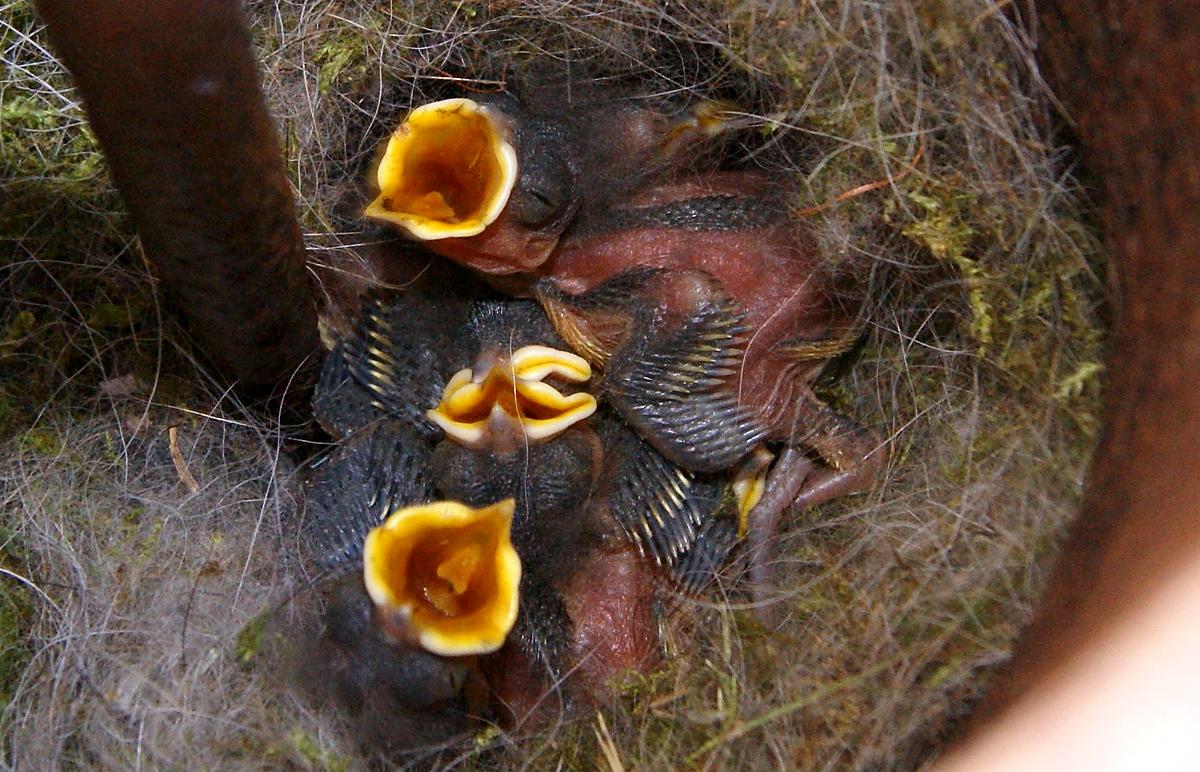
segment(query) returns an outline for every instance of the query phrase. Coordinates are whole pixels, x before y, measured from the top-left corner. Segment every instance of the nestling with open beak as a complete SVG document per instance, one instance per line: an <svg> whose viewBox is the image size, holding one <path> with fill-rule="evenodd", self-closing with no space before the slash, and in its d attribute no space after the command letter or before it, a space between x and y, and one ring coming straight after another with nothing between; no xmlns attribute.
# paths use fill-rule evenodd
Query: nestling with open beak
<svg viewBox="0 0 1200 772"><path fill-rule="evenodd" d="M447 741L470 730L472 714L478 713L481 676L474 656L498 648L515 614L520 565L507 538L511 512L479 512L475 529L465 524L462 511L447 516L426 504L434 498L429 471L430 445L416 432L401 422L383 419L358 431L306 472L301 483L304 506L299 529L301 561L311 574L320 616L316 629L304 631L310 648L307 686L340 702L358 721L371 745L409 751ZM397 528L409 528L408 550L399 550L389 537Z"/></svg>
<svg viewBox="0 0 1200 772"><path fill-rule="evenodd" d="M501 649L515 629L519 610L536 599L514 543L515 489L503 464L455 475L460 460L448 453L435 410L445 393L459 395L453 404L466 432L475 429L474 455L488 458L489 438L500 437L514 449L524 408L535 411L536 429L546 436L555 433L542 402L568 399L540 379L560 368L551 350L531 349L511 368L487 322L493 316L467 281L437 293L421 287L403 295L376 292L365 297L355 331L338 341L327 359L313 402L318 420L342 443L303 478L305 514L301 531L305 564L321 577L316 586L327 602L317 646L335 665L330 673L333 689L354 711L365 704L389 705L399 720L411 713L458 716L450 727L467 727L466 713L489 713L490 698L479 660ZM483 348L496 368L478 366L483 393L509 396L498 383L502 373L530 383L531 394L500 401L516 413L507 424L500 414L486 410L481 427L471 426L470 389L450 376L462 361L471 362ZM570 403L562 428L587 417L590 395ZM520 303L539 317L551 336L553 332L534 302ZM563 352L568 364L588 366L576 356ZM568 489L589 491L571 480ZM529 507L522 496L522 521Z"/></svg>
<svg viewBox="0 0 1200 772"><path fill-rule="evenodd" d="M368 640L388 639L403 662L412 648L460 659L467 651L442 648L447 632L420 628L427 618L459 610L471 594L460 577L486 564L474 548L434 549L432 561L418 560L426 519L445 516L446 500L478 513L508 501L511 543L520 559L519 610L498 652L471 660L470 674L484 673L496 708L516 724L565 700L587 700L621 670L652 666L657 650L655 566L626 539L607 508L594 504L595 481L603 472L605 451L589 423L597 401L584 390L592 374L586 359L567 351L536 301L459 299L440 308L444 319L457 313L445 306L463 305L463 325L448 342L436 330L421 336L425 300L379 293L367 297L355 333L338 342L327 362L314 402L321 422L345 438L332 460L317 467L318 481L306 486L316 514L306 530L316 564L362 565L368 604L360 587L356 606L372 608ZM423 606L389 596L393 564L412 565L399 575L413 577L428 603ZM386 462L401 449L388 446L376 464L356 448L379 446L363 437L395 436L412 463L398 470ZM402 501L388 494L399 471L414 479ZM498 625L472 621L472 635L477 642ZM331 605L333 618L352 616L343 597ZM442 367L450 357L464 357L467 368ZM432 402L419 421L413 399ZM429 379L441 392L436 400L419 396L427 392ZM400 503L401 521L386 513ZM426 337L442 344L430 351ZM433 533L450 526L433 524Z"/></svg>
<svg viewBox="0 0 1200 772"><path fill-rule="evenodd" d="M593 210L603 210L652 178L674 168L686 158L686 150L724 130L719 114L725 103L708 102L690 109L666 112L612 100L566 111L557 104L536 109L505 93L471 98L446 99L413 108L388 141L374 176L378 193L364 213L371 219L391 224L439 254L493 276L534 270L548 258L566 229Z"/></svg>
<svg viewBox="0 0 1200 772"><path fill-rule="evenodd" d="M443 100L415 108L391 137L375 174L379 192L366 211L369 217L393 224L445 256L487 263L496 272L514 260L545 258L578 208L576 172L562 126L554 120L529 114L518 101L505 95L492 95L478 101L464 98Z"/></svg>
<svg viewBox="0 0 1200 772"><path fill-rule="evenodd" d="M659 589L652 565L624 537L608 510L597 505L596 481L606 467L606 450L590 423L597 403L588 392L573 390L589 385L592 370L585 359L567 351L541 308L531 300L478 301L462 334L477 350L471 367L461 369L448 379L440 402L427 414L446 434L432 456L434 484L440 494L473 505L508 496L516 501L512 538L524 565L521 611L509 643L498 655L482 662L501 710L518 724L566 700L570 703L603 691L614 672L651 666L657 653L655 598Z"/></svg>
<svg viewBox="0 0 1200 772"><path fill-rule="evenodd" d="M561 158L581 151L568 197L581 213L562 230L552 248L503 253L476 249L470 240L450 237L429 244L438 252L484 275L508 292L536 296L568 345L602 373L595 391L668 460L691 473L730 472L741 477L762 477L765 442L779 451L749 520L754 572L760 586L766 578L763 549L785 507L811 505L871 486L886 462L886 448L874 436L820 402L810 386L830 360L849 349L861 334L860 299L818 255L812 238L789 211L786 180L756 172L677 173L680 151L721 132L719 107L704 103L674 120L645 120L646 110L608 110L634 127L625 132L630 157L666 159L613 194L591 184L591 176L605 173L593 160L618 158L611 139L587 124L562 122L543 138L562 143ZM662 526L647 522L653 542ZM519 163L510 185L520 191ZM520 124L519 111L513 110L507 125ZM436 188L436 177L416 175Z"/></svg>

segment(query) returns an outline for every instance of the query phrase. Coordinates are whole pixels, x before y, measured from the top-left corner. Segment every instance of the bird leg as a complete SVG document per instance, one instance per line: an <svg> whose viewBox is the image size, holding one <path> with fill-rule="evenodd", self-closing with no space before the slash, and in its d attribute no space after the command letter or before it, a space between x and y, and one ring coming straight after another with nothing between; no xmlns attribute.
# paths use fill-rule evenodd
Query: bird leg
<svg viewBox="0 0 1200 772"><path fill-rule="evenodd" d="M754 613L761 623L770 628L772 620L772 601L767 595L767 589L771 584L770 546L778 529L781 515L801 493L814 465L800 450L794 447L787 447L780 455L769 473L765 490L761 499L748 515L747 546L747 557L751 582L751 593L755 606Z"/></svg>
<svg viewBox="0 0 1200 772"><path fill-rule="evenodd" d="M814 507L833 499L870 488L882 474L888 459L887 448L875 435L834 410L810 393L802 402L804 425L810 427L802 442L789 446L782 452L769 473L763 497L749 514L748 543L749 569L756 615L763 624L770 626L772 602L767 593L771 577L769 547L779 527L781 514L787 509ZM818 467L801 451L801 446L814 451L828 466Z"/></svg>
<svg viewBox="0 0 1200 772"><path fill-rule="evenodd" d="M883 469L885 458L876 459L872 457L853 467L842 470L827 468L818 469L809 476L793 500L792 506L796 508L814 507L836 498L865 490L873 486Z"/></svg>
<svg viewBox="0 0 1200 772"><path fill-rule="evenodd" d="M804 501L796 500L798 505L811 506L837 496L858 491L870 486L886 465L888 457L887 445L877 436L848 417L834 410L805 388L797 406L795 426L804 427L803 432L793 432L792 444L803 446L816 452L830 467L829 471L855 473L844 475L845 484L826 496L818 497L815 493ZM812 484L817 485L819 481L813 480Z"/></svg>

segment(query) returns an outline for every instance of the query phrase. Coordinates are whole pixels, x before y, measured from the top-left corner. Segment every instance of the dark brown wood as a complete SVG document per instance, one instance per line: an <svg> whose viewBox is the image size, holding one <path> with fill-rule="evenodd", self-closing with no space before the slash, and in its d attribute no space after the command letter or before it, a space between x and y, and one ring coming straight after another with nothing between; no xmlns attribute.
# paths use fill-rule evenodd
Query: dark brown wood
<svg viewBox="0 0 1200 772"><path fill-rule="evenodd" d="M247 393L257 396L279 389L318 349L315 301L305 270L303 246L275 129L263 101L240 2L228 0L41 0L37 5L48 26L51 40L79 87L90 122L102 146L117 187L132 214L145 251L202 347Z"/></svg>
<svg viewBox="0 0 1200 772"><path fill-rule="evenodd" d="M1085 159L1100 180L1105 241L1111 254L1115 318L1109 362L1105 429L1095 455L1080 516L1072 529L1040 605L1011 662L975 719L975 729L1014 703L1134 611L1190 558L1200 544L1200 103L1200 4L1183 1L1044 0L1038 4L1039 55L1047 78L1075 122Z"/></svg>

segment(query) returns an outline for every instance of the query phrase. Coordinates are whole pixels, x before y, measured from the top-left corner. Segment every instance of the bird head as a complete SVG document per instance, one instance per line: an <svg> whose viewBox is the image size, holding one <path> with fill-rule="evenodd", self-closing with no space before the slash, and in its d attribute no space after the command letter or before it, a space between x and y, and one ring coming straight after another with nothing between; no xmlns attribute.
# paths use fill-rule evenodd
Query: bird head
<svg viewBox="0 0 1200 772"><path fill-rule="evenodd" d="M393 639L403 643L415 643L427 651L447 657L489 653L499 649L515 623L518 609L521 562L510 540L514 501L508 499L476 509L454 501L440 501L399 509L368 534L363 547L363 580L381 626Z"/></svg>
<svg viewBox="0 0 1200 772"><path fill-rule="evenodd" d="M517 100L505 94L478 100L457 97L415 107L389 139L376 175L379 194L365 210L365 216L395 224L433 250L467 266L491 275L530 271L545 262L577 207L575 175L563 132L549 119L529 115Z"/></svg>
<svg viewBox="0 0 1200 772"><path fill-rule="evenodd" d="M480 354L473 367L460 370L447 382L441 402L426 415L444 430L448 438L470 449L506 453L550 438L592 415L596 408L596 398L585 392L563 393L550 382L582 383L591 377L591 369L586 360L568 352L541 345L527 345L507 354L491 348Z"/></svg>

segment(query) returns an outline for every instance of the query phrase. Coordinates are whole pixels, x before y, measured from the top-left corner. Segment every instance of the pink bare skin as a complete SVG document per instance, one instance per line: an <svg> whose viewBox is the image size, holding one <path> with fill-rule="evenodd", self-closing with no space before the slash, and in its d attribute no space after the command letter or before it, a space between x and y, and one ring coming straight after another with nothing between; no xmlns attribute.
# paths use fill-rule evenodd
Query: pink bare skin
<svg viewBox="0 0 1200 772"><path fill-rule="evenodd" d="M570 648L564 670L565 684L552 683L544 669L528 660L511 644L482 662L501 719L511 726L530 730L559 716L568 706L590 705L606 700L612 684L622 673L649 673L660 665L657 619L654 607L655 566L630 545L623 544L597 549L582 558L561 593L573 626Z"/></svg>
<svg viewBox="0 0 1200 772"><path fill-rule="evenodd" d="M663 227L644 227L563 240L536 275L549 277L561 290L573 295L582 294L615 274L633 267L671 268L679 278L679 285L669 284L645 300L658 303L668 310L685 313L705 300L704 291L685 279L686 272L702 272L716 279L720 290L734 297L745 315L744 324L749 331L740 371L731 377L727 387L736 391L740 402L753 407L773 439L791 440L798 417L792 406L804 406L802 388L819 372L824 360L800 364L778 349L784 342L824 340L850 330L854 320L835 305L828 278L803 232L784 217L766 227L753 230L693 231ZM740 190L762 191L768 183L762 175L724 173L649 189L634 200L636 206L658 205L702 196L729 195Z"/></svg>
<svg viewBox="0 0 1200 772"><path fill-rule="evenodd" d="M559 289L576 296L585 293L613 275L636 266L671 269L665 281L657 281L644 299L671 313L685 314L709 298L713 290L733 296L744 315L744 326L749 332L738 370L723 385L736 394L739 403L751 408L771 439L812 449L830 465L803 476L783 467L775 474L793 494L785 503L776 495L764 504L778 509L759 518L774 523L781 508L791 503L809 506L871 486L886 463L887 454L877 439L817 400L808 387L829 359L825 356L796 357L794 347L853 336L854 316L838 304L833 277L822 263L803 227L783 212L756 229L700 231L661 227L641 227L564 239L536 275L550 278ZM753 199L765 195L773 183L762 174L725 172L648 187L632 198L626 210L718 195ZM716 286L696 280L698 274L716 279Z"/></svg>
<svg viewBox="0 0 1200 772"><path fill-rule="evenodd" d="M428 247L460 264L469 265L487 274L498 275L530 271L546 260L557 243L557 234L541 232L516 223L505 210L497 220L476 236L460 238L450 238L427 242Z"/></svg>
<svg viewBox="0 0 1200 772"><path fill-rule="evenodd" d="M733 395L765 431L764 438L787 445L768 481L768 493L750 516L755 528L750 556L756 598L764 609L769 575L766 545L789 506L809 506L871 487L887 463L887 449L878 439L820 401L809 388L829 359L844 350L857 337L856 308L844 308L834 272L823 262L804 226L770 199L778 180L753 172L722 172L685 177L638 188L607 214L642 224L605 228L605 212L585 212L583 225L562 237L545 262L530 270L531 259L497 270L493 259L456 250L453 259L485 274L508 293L529 295L538 280L547 280L568 296L582 296L616 275L637 268L667 269L634 293L639 304L660 309L666 320L687 318L705 303L730 296L743 315L744 343L733 370L717 387ZM764 213L743 227L709 229L676 227L636 218L639 209L720 196ZM632 333L630 317L613 308L583 310L571 309L579 325L615 358ZM646 438L669 456L652 435Z"/></svg>
<svg viewBox="0 0 1200 772"><path fill-rule="evenodd" d="M652 562L639 554L632 545L625 543L597 550L587 557L564 592L564 600L575 625L575 634L572 643L572 658L577 669L574 677L588 694L604 694L615 675L627 672L650 672L659 666L658 630L652 589L656 582L656 570Z"/></svg>

